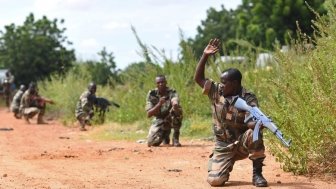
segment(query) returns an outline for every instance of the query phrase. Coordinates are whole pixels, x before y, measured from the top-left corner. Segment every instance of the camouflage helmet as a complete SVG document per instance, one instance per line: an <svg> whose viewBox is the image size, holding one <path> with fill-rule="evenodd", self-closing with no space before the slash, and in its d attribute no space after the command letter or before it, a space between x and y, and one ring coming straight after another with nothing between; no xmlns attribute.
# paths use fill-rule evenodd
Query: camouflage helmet
<svg viewBox="0 0 336 189"><path fill-rule="evenodd" d="M26 86L23 84L21 84L19 90L24 91L26 90Z"/></svg>
<svg viewBox="0 0 336 189"><path fill-rule="evenodd" d="M38 91L37 86L38 85L34 82L31 82L29 85L28 89L30 94L33 94L37 92Z"/></svg>
<svg viewBox="0 0 336 189"><path fill-rule="evenodd" d="M36 89L37 87L37 86L35 82L31 82L29 85L29 89Z"/></svg>
<svg viewBox="0 0 336 189"><path fill-rule="evenodd" d="M88 89L91 93L95 93L97 88L96 83L95 82L91 82L90 84L89 82Z"/></svg>

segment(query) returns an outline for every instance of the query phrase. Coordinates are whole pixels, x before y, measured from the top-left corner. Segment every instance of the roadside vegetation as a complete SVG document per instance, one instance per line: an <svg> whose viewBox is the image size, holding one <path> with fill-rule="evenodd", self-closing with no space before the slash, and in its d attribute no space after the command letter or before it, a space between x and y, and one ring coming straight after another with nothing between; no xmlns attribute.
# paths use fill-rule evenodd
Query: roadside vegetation
<svg viewBox="0 0 336 189"><path fill-rule="evenodd" d="M206 71L206 76L217 81L222 70L229 67L235 67L241 70L243 74L243 86L254 92L259 99L260 109L274 121L287 139L292 139L292 146L288 149L284 148L279 140L270 131L265 131L266 145L282 164L285 170L298 174L327 174L336 175L336 129L335 125L336 105L333 101L336 97L333 90L336 86L336 31L336 11L334 5L328 5L328 15L319 18L313 24L314 30L310 37L300 30L291 36L285 36L290 39L288 52L280 52L280 45L273 43L272 49L274 60L264 67L255 67L257 54L266 51L247 42L235 40L235 50L226 51L227 47L224 43L221 55L243 55L248 58L242 63L225 63L220 61L220 55L209 60ZM75 61L72 67L66 67L67 72L49 74L47 79L39 83L39 88L42 95L53 99L57 104L48 106L48 111L60 118L64 125L72 127L75 121L74 110L78 97L86 88L89 81L98 81L97 96L106 98L120 104L121 108L110 107L110 111L106 113L106 118L104 126L96 124L97 130L94 134L94 138L106 140L133 140L145 138L151 121L145 115L145 99L149 90L155 87L154 77L159 74L167 75L168 85L178 91L184 112L184 117L181 137L191 139L207 139L212 137L210 104L206 96L203 96L201 90L192 79L200 55L196 53L192 46L192 41L184 38L181 31L180 55L177 61L166 55L164 51L143 43L133 27L134 34L138 40L139 50L143 57L143 61L131 64L125 70L117 70L112 54L104 48L99 54L102 60L93 62L88 61L84 62Z"/></svg>

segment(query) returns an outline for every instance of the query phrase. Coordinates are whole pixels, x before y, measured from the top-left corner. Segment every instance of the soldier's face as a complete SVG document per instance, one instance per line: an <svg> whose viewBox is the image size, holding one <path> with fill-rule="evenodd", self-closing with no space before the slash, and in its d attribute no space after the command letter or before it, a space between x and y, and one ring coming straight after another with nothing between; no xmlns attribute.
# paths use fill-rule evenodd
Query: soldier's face
<svg viewBox="0 0 336 189"><path fill-rule="evenodd" d="M165 90L166 88L167 83L165 78L163 77L156 77L156 83L157 87L160 92Z"/></svg>
<svg viewBox="0 0 336 189"><path fill-rule="evenodd" d="M37 90L35 87L31 87L29 92L31 93L29 94L35 94Z"/></svg>
<svg viewBox="0 0 336 189"><path fill-rule="evenodd" d="M92 94L95 94L96 92L96 86L91 86L93 87L89 87L91 88L89 89Z"/></svg>
<svg viewBox="0 0 336 189"><path fill-rule="evenodd" d="M221 89L222 91L222 95L225 97L236 95L234 94L236 87L236 82L234 81L229 80L229 77L227 72L224 72L221 76L220 80L221 80L222 85Z"/></svg>

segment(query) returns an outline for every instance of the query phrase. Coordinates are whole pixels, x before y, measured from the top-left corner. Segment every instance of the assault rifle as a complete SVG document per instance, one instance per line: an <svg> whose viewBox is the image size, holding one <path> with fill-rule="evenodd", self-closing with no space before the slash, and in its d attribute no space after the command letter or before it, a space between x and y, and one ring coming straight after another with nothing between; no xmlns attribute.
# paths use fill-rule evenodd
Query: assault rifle
<svg viewBox="0 0 336 189"><path fill-rule="evenodd" d="M120 107L120 105L112 101L109 101L108 99L101 97L96 97L95 100L95 104L96 110L98 113L99 118L101 123L104 123L105 117L105 112L108 111L109 111L109 106L113 105L114 106L118 108Z"/></svg>
<svg viewBox="0 0 336 189"><path fill-rule="evenodd" d="M34 106L40 108L45 107L46 103L52 104L56 103L52 100L41 96L35 96L33 97L34 105Z"/></svg>
<svg viewBox="0 0 336 189"><path fill-rule="evenodd" d="M258 107L252 107L247 104L246 101L238 97L237 97L234 102L234 107L235 107L242 110L247 111L251 114L247 117L246 117L244 121L245 123L252 118L253 119L257 122L254 128L253 133L253 142L257 141L258 139L259 132L261 125L262 125L267 128L288 148L290 147L291 141L292 140L287 140L287 141L283 138L283 134L281 132L273 122L266 115L262 113Z"/></svg>

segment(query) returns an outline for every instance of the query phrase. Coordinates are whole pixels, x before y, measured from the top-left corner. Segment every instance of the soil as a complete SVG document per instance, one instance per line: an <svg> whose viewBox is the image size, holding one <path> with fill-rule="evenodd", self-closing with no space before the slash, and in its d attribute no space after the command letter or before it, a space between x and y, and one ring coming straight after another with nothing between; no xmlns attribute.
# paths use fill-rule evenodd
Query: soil
<svg viewBox="0 0 336 189"><path fill-rule="evenodd" d="M144 144L126 141L100 141L88 140L88 135L96 128L90 128L85 132L79 131L78 127L65 127L55 120L49 120L48 124L38 126L33 118L30 125L21 120L15 119L11 113L4 109L0 109L0 189L15 188L26 188L75 189L90 188L109 189L113 188L168 189L202 189L211 188L206 181L207 173L207 163L208 157L212 150L213 143L197 140L181 140L183 147L148 147ZM269 184L269 188L289 188L312 189L335 188L336 180L323 181L317 178L311 178L300 176L295 176L282 170L279 163L269 154L266 159L263 173ZM252 169L251 161L247 159L236 162L229 181L222 188L257 188L251 185Z"/></svg>

